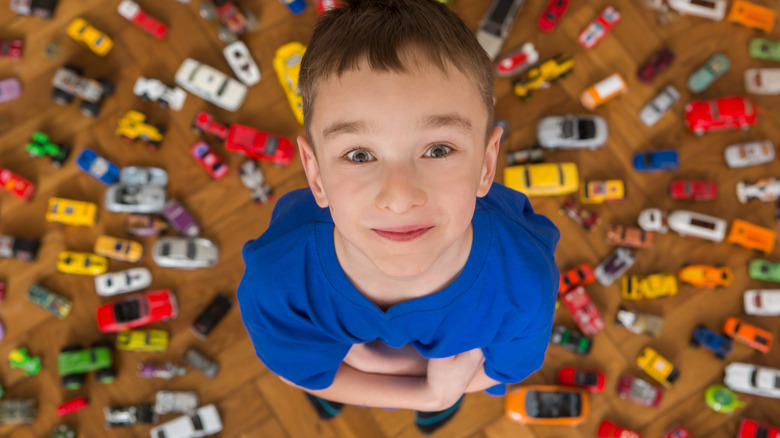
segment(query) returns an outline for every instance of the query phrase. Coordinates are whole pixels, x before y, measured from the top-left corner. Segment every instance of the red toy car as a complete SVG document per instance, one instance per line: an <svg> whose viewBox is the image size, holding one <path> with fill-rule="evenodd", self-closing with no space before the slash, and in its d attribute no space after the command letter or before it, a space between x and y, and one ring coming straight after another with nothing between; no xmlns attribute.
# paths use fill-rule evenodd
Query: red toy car
<svg viewBox="0 0 780 438"><path fill-rule="evenodd" d="M578 40L587 50L593 47L599 42L612 30L621 19L621 15L613 6L608 6L583 30L579 36Z"/></svg>
<svg viewBox="0 0 780 438"><path fill-rule="evenodd" d="M618 425L611 421L607 420L603 420L598 429L597 434L597 438L642 438L641 435L631 430Z"/></svg>
<svg viewBox="0 0 780 438"><path fill-rule="evenodd" d="M500 77L510 77L522 73L531 66L537 63L539 59L539 55L533 43L531 42L526 42L519 48L510 52L499 59L496 65L496 74Z"/></svg>
<svg viewBox="0 0 780 438"><path fill-rule="evenodd" d="M198 141L191 149L191 154L208 173L212 178L219 179L227 173L228 167L226 163L214 153L209 145L203 141Z"/></svg>
<svg viewBox="0 0 780 438"><path fill-rule="evenodd" d="M549 32L553 30L568 7L569 5L569 0L550 0L546 7L539 18L538 22L538 26L542 31Z"/></svg>
<svg viewBox="0 0 780 438"><path fill-rule="evenodd" d="M681 180L674 180L670 183L669 192L672 199L677 200L709 201L717 198L717 183L713 181Z"/></svg>
<svg viewBox="0 0 780 438"><path fill-rule="evenodd" d="M637 73L638 78L644 83L650 84L655 77L669 67L675 59L675 56L669 48L664 48L653 54L651 58L644 64L640 67Z"/></svg>
<svg viewBox="0 0 780 438"><path fill-rule="evenodd" d="M215 117L206 111L199 111L196 115L192 123L191 128L200 135L211 134L216 136L223 141L227 138L229 127L218 122L217 122Z"/></svg>
<svg viewBox="0 0 780 438"><path fill-rule="evenodd" d="M134 295L127 298L102 305L96 310L98 329L104 333L109 333L141 326L174 318L178 312L176 299L171 290L163 289Z"/></svg>
<svg viewBox="0 0 780 438"><path fill-rule="evenodd" d="M577 286L563 295L561 301L565 304L571 315L574 321L582 332L587 336L591 336L604 329L604 322L598 310L587 294L583 286Z"/></svg>
<svg viewBox="0 0 780 438"><path fill-rule="evenodd" d="M559 295L570 290L577 286L585 286L595 281L595 274L592 266L588 263L583 263L568 271L560 273Z"/></svg>
<svg viewBox="0 0 780 438"><path fill-rule="evenodd" d="M746 130L756 122L757 116L757 109L750 98L737 96L714 99L710 101L694 101L687 104L685 108L686 114L686 126L697 135L701 135L707 132L719 130L737 129L738 128Z"/></svg>
<svg viewBox="0 0 780 438"><path fill-rule="evenodd" d="M643 406L654 407L659 405L663 395L663 389L657 386L651 384L643 379L628 375L621 375L617 383L616 390L617 394L623 399L627 399Z"/></svg>
<svg viewBox="0 0 780 438"><path fill-rule="evenodd" d="M65 402L64 402L57 406L56 411L57 415L61 417L69 414L74 413L82 409L88 405L88 403L85 397L78 397Z"/></svg>
<svg viewBox="0 0 780 438"><path fill-rule="evenodd" d="M292 142L285 138L272 134L260 131L250 127L233 123L230 128L228 135L225 141L225 147L229 150L243 154L255 159L268 161L280 166L285 166L291 164L294 154L294 147Z"/></svg>
<svg viewBox="0 0 780 438"><path fill-rule="evenodd" d="M560 369L557 376L557 381L559 385L578 387L594 393L603 391L605 384L605 375L602 371L565 366Z"/></svg>
<svg viewBox="0 0 780 438"><path fill-rule="evenodd" d="M762 423L749 419L742 419L738 432L737 438L780 438L780 428L768 424Z"/></svg>
<svg viewBox="0 0 780 438"><path fill-rule="evenodd" d="M131 0L122 0L118 7L119 14L138 26L154 37L160 40L164 39L167 33L168 29L165 25L155 18L143 11L137 3Z"/></svg>
<svg viewBox="0 0 780 438"><path fill-rule="evenodd" d="M34 184L19 176L7 169L0 167L0 186L10 193L15 195L25 201L30 201L34 194L36 189Z"/></svg>
<svg viewBox="0 0 780 438"><path fill-rule="evenodd" d="M597 224L600 218L597 214L583 208L575 203L574 199L570 197L566 199L565 203L561 208L561 212L567 214L572 219L583 227L588 232L593 226Z"/></svg>
<svg viewBox="0 0 780 438"><path fill-rule="evenodd" d="M5 40L0 40L0 58L13 58L18 59L22 57L24 43L23 40L15 40L7 39Z"/></svg>
<svg viewBox="0 0 780 438"><path fill-rule="evenodd" d="M681 425L674 425L668 430L664 433L664 438L694 438L687 429L686 429Z"/></svg>

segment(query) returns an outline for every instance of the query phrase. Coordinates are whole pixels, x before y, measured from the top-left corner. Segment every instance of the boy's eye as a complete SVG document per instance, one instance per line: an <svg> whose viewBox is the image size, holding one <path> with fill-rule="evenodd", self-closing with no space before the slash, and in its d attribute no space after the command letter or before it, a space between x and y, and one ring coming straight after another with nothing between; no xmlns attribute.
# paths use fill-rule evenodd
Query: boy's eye
<svg viewBox="0 0 780 438"><path fill-rule="evenodd" d="M351 162L358 163L363 163L373 161L374 157L366 150L362 149L355 149L345 154L346 159Z"/></svg>
<svg viewBox="0 0 780 438"><path fill-rule="evenodd" d="M452 148L446 145L442 144L434 144L425 152L424 156L430 158L437 158L445 156L452 152Z"/></svg>

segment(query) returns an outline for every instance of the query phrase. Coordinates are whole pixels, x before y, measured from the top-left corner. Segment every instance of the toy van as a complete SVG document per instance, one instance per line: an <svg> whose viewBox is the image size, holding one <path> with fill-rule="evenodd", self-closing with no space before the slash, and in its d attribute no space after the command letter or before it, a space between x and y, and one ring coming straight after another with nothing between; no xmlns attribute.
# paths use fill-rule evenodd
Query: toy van
<svg viewBox="0 0 780 438"><path fill-rule="evenodd" d="M614 226L609 228L606 235L606 243L609 245L624 246L643 249L652 247L654 240L654 232L650 231L646 231L637 227Z"/></svg>
<svg viewBox="0 0 780 438"><path fill-rule="evenodd" d="M682 210L677 210L672 212L668 216L668 226L682 236L688 235L716 242L720 242L724 240L726 234L727 222L723 219L695 212Z"/></svg>
<svg viewBox="0 0 780 438"><path fill-rule="evenodd" d="M727 4L727 0L668 0L669 7L675 10L681 14L688 14L698 16L712 20L717 21L723 20L726 13Z"/></svg>
<svg viewBox="0 0 780 438"><path fill-rule="evenodd" d="M724 322L723 331L726 335L763 353L767 353L770 349L773 342L773 338L772 334L765 330L744 322L734 317L730 317Z"/></svg>
<svg viewBox="0 0 780 438"><path fill-rule="evenodd" d="M619 73L615 73L585 90L580 97L581 103L587 108L592 110L604 103L621 94L627 92L627 86L624 80Z"/></svg>
<svg viewBox="0 0 780 438"><path fill-rule="evenodd" d="M732 223L732 227L726 239L727 242L751 249L762 251L767 254L771 253L774 248L777 236L776 232L772 230L752 224L743 220L735 219Z"/></svg>
<svg viewBox="0 0 780 438"><path fill-rule="evenodd" d="M771 32L774 26L776 18L776 13L773 9L743 0L734 0L731 8L726 18L727 21L741 25L750 28L763 31L767 33Z"/></svg>

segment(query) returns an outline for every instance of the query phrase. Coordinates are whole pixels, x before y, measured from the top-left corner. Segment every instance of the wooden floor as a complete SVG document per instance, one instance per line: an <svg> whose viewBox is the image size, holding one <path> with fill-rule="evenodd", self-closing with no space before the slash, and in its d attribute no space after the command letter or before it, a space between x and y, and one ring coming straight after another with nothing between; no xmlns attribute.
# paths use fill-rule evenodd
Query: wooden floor
<svg viewBox="0 0 780 438"><path fill-rule="evenodd" d="M0 309L7 336L0 343L0 357L23 345L45 362L41 375L29 378L0 360L0 379L7 398L36 398L40 414L33 426L0 426L0 437L43 437L62 420L54 413L57 404L83 394L91 402L87 408L64 419L86 437L147 437L149 426L104 430L103 406L153 402L156 390L196 390L203 404L216 402L225 425L221 437L331 437L346 438L419 436L410 412L348 407L340 417L328 423L318 421L300 391L287 387L260 364L234 308L206 341L199 341L187 328L216 293L234 294L242 273L241 244L265 231L274 205L254 206L235 169L242 158L217 146L215 151L233 167L224 179L214 183L187 154L196 137L188 128L196 110L209 109L226 122L239 122L294 138L304 132L295 121L270 64L277 47L290 41L308 42L315 19L314 7L294 18L278 0L242 1L260 17L260 28L245 38L261 68L263 80L251 88L247 101L237 113L221 111L190 95L182 112L162 110L153 103L142 103L130 90L140 75L170 81L184 57L193 57L229 73L214 27L199 17L194 3L139 0L142 6L171 26L168 40L158 43L116 13L117 0L61 0L53 21L14 15L4 0L0 6L0 38L25 38L26 50L22 61L0 60L0 78L19 77L25 88L21 101L0 104L0 164L37 183L38 192L29 204L0 193L0 234L42 239L42 248L36 262L0 260L0 278L9 283L7 296ZM502 148L512 150L533 144L536 121L542 116L587 112L578 101L579 94L590 85L617 71L627 79L629 92L595 111L610 122L610 141L600 150L549 153L546 160L576 162L584 179L624 178L629 196L623 203L592 207L605 219L590 233L557 212L564 198L533 198L534 208L550 217L563 232L556 256L562 270L583 262L596 264L613 250L603 242L607 224L633 225L641 208L688 209L732 219L739 218L777 230L773 205L756 201L740 206L735 195L735 182L779 174L779 162L738 170L726 168L721 153L726 144L767 138L780 143L780 97L754 96L760 112L758 125L750 130L694 137L683 126L683 105L692 98L685 86L686 76L718 50L731 57L732 69L700 97L709 98L744 93L743 72L748 67L780 67L772 63L748 58L747 43L757 32L687 16L664 26L636 0L574 2L553 34L538 33L535 22L547 1L527 0L504 48L508 49L533 40L543 60L564 51L575 55L575 74L523 103L511 94L509 78L496 80L496 115L507 120L511 130ZM461 411L437 436L483 438L536 437L592 437L604 417L657 438L671 423L681 422L697 437L734 438L739 420L745 417L780 424L780 401L743 395L746 406L733 415L716 414L704 405L704 387L722 381L724 364L733 360L780 367L780 347L763 355L739 344L725 362L687 345L691 330L700 323L717 330L726 317L736 315L778 334L780 318L744 316L741 303L744 289L773 286L748 279L746 269L753 252L669 233L658 237L655 249L641 251L631 273L675 272L685 263L727 263L735 272L735 283L721 291L682 289L676 297L625 304L632 308L665 316L664 332L659 338L634 335L612 323L621 300L618 285L587 287L608 326L594 338L593 352L584 359L552 345L543 368L525 383L552 383L561 365L595 367L607 372L607 390L592 397L593 411L582 427L523 427L504 418L502 399L479 394L469 395ZM105 387L90 377L80 391L62 390L56 370L57 352L66 344L99 340L94 311L103 300L95 294L92 278L58 273L54 263L60 250L90 251L98 234L126 237L121 215L101 210L96 228L74 228L44 221L48 197L59 196L102 203L105 187L78 169L72 158L60 169L54 169L47 159L31 159L22 147L34 130L44 130L55 142L93 148L119 165L160 165L170 173L169 195L182 201L202 225L204 236L218 242L222 255L216 268L186 271L159 268L148 258L142 263L154 272L153 288L173 288L179 299L180 315L169 323L156 325L171 332L171 346L165 354L117 352L119 378ZM633 362L638 352L647 345L657 349L680 369L680 379L658 408L645 408L617 398L613 386L621 373L646 377ZM82 117L76 106L58 107L49 98L54 70L68 62L82 65L87 76L112 78L118 89L95 120ZM181 362L181 352L193 345L217 359L222 370L211 380L194 370L170 381L141 379L134 374L138 362L149 360ZM123 142L112 133L119 117L129 108L146 112L152 122L166 124L169 130L158 152ZM115 48L103 60L66 37L66 24L80 15L114 38ZM671 201L666 191L671 178L717 179L721 195L716 202L696 204ZM609 3L623 13L623 20L601 44L588 52L577 43L578 32ZM671 147L680 151L681 169L670 173L638 174L631 169L630 158L637 151ZM683 92L683 100L652 129L640 124L638 109L670 82ZM37 282L74 300L74 311L59 321L23 298L31 283ZM678 55L675 64L649 87L636 80L637 65L666 44ZM306 185L299 159L285 169L262 164L277 196ZM475 30L489 0L454 0L453 8ZM44 46L55 40L61 51L55 60L43 58ZM561 309L555 321L572 326L571 318ZM112 271L132 267L112 260ZM776 0L759 1L778 9ZM149 249L153 238L141 240ZM779 40L777 29L768 37ZM777 249L769 258L780 259Z"/></svg>

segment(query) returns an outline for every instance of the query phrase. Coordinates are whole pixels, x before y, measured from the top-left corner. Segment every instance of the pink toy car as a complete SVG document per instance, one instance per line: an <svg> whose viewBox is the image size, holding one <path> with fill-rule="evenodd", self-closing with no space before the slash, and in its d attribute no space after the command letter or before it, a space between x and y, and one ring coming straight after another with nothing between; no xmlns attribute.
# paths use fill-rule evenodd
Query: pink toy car
<svg viewBox="0 0 780 438"><path fill-rule="evenodd" d="M287 139L273 134L260 131L244 125L235 124L230 127L228 135L225 142L225 147L229 150L243 154L255 159L267 161L271 162L279 166L285 166L291 164L294 154L294 147L292 142Z"/></svg>
<svg viewBox="0 0 780 438"><path fill-rule="evenodd" d="M21 96L21 84L17 79L13 78L7 78L9 79L0 80L0 103L15 100Z"/></svg>
<svg viewBox="0 0 780 438"><path fill-rule="evenodd" d="M21 58L23 51L24 44L23 40L16 40L7 39L3 40L0 40L0 58L12 58L17 59Z"/></svg>
<svg viewBox="0 0 780 438"><path fill-rule="evenodd" d="M592 48L606 36L615 26L621 20L621 15L613 6L609 6L603 10L599 16L595 19L583 30L578 39L583 46L588 49Z"/></svg>
<svg viewBox="0 0 780 438"><path fill-rule="evenodd" d="M205 141L198 141L191 149L191 155L196 159L203 169L207 171L212 178L219 179L227 173L228 167L223 160L216 155Z"/></svg>
<svg viewBox="0 0 780 438"><path fill-rule="evenodd" d="M160 40L164 39L167 33L168 29L165 25L153 17L144 12L137 3L131 0L123 0L118 7L119 14L138 26L154 37Z"/></svg>
<svg viewBox="0 0 780 438"><path fill-rule="evenodd" d="M687 104L685 108L686 114L686 124L689 130L698 135L713 131L735 129L746 130L757 122L757 109L752 100L746 97L735 96L715 99L710 101L694 101Z"/></svg>

